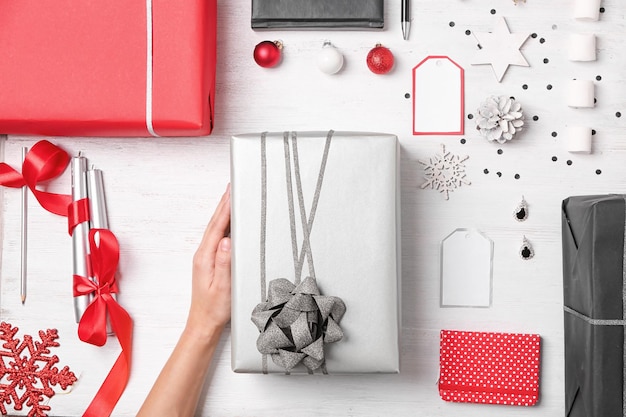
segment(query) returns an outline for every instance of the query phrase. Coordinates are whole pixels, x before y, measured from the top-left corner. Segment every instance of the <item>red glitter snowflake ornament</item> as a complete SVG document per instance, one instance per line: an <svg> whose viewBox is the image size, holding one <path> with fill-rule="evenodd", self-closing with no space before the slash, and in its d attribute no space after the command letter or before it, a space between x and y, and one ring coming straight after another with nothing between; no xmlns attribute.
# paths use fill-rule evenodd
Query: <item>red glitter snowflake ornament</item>
<svg viewBox="0 0 626 417"><path fill-rule="evenodd" d="M3 341L0 351L0 410L3 415L7 415L5 404L13 404L14 410L21 410L25 404L30 409L28 417L39 417L47 416L46 411L50 411L51 407L42 403L46 396L49 400L55 393L51 386L58 385L64 390L78 379L66 366L61 370L53 366L59 362L59 358L55 355L50 355L49 347L59 347L57 329L39 330L39 337L42 342L33 342L32 336L25 335L22 342L15 336L19 329L4 321L0 325L0 340ZM21 356L26 348L31 356Z"/></svg>

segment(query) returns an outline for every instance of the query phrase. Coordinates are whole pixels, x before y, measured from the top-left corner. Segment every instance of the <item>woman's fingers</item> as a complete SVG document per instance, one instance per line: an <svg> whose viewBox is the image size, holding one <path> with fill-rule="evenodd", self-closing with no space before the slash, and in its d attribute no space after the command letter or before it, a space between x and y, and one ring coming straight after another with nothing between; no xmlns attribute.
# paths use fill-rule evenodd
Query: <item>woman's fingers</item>
<svg viewBox="0 0 626 417"><path fill-rule="evenodd" d="M217 252L219 242L228 234L230 223L230 184L229 184L216 209L216 210L208 224L198 249L198 254L202 257L206 257L208 261L213 262L215 253Z"/></svg>

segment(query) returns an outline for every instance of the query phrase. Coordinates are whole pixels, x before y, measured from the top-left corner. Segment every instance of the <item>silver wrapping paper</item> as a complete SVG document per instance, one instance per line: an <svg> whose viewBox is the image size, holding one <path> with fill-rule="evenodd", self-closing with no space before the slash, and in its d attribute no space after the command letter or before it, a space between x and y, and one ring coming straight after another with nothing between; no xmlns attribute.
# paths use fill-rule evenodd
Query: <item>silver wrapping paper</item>
<svg viewBox="0 0 626 417"><path fill-rule="evenodd" d="M329 374L346 373L399 373L400 215L400 158L397 137L389 134L354 132L334 132L331 142L309 239L317 283L321 293L339 297L345 302L346 312L340 323L344 334L343 340L325 346L325 368ZM231 185L233 261L232 266L233 300L231 328L232 370L243 373L285 373L285 370L266 358L256 349L259 331L251 319L252 310L261 302L268 283L275 278L286 278L294 282L296 277L286 180L285 143L283 132L265 134L265 210L262 209L262 166L261 133L237 135L231 138ZM297 132L297 149L304 207L308 216L312 207L328 132ZM301 251L303 243L303 231L298 205L295 209L296 240ZM303 262L302 280L309 274L308 259ZM307 369L299 364L290 373L306 373ZM298 201L295 184L292 190L294 201ZM265 227L261 228L263 210L265 215ZM294 173L290 173L294 184L296 180Z"/></svg>

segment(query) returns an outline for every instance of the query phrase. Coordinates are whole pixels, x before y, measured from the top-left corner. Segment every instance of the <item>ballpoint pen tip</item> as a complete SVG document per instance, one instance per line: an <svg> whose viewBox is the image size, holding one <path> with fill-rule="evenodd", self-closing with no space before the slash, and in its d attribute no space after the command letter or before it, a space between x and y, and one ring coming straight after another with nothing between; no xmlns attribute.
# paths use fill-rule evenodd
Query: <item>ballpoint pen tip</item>
<svg viewBox="0 0 626 417"><path fill-rule="evenodd" d="M26 296L25 298L25 296L21 296L21 302L23 306L25 303Z"/></svg>
<svg viewBox="0 0 626 417"><path fill-rule="evenodd" d="M403 38L404 40L408 40L409 36L410 26L410 22L408 21L403 21L402 24L402 30Z"/></svg>

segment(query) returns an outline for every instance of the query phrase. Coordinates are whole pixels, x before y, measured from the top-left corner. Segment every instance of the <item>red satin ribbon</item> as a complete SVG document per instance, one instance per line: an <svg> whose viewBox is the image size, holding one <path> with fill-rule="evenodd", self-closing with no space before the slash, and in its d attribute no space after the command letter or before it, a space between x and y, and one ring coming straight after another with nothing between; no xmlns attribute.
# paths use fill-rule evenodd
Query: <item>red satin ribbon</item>
<svg viewBox="0 0 626 417"><path fill-rule="evenodd" d="M27 154L22 166L22 174L21 174L6 164L0 162L0 185L17 188L27 185L31 190L38 201L45 209L55 214L67 217L68 213L68 205L72 203L72 199L70 195L57 194L38 190L37 186L61 175L65 170L70 160L70 156L62 149L45 140L36 143Z"/></svg>
<svg viewBox="0 0 626 417"><path fill-rule="evenodd" d="M110 416L114 408L125 389L130 375L133 324L130 316L117 302L111 294L118 292L115 274L119 259L119 245L113 233L104 229L90 230L89 239L91 251L90 264L95 282L84 277L74 276L74 296L94 293L94 299L87 308L80 321L78 331L79 337L82 341L99 346L105 345L107 339L106 324L108 311L112 328L118 338L122 351L96 395L83 416L88 417ZM15 188L20 188L26 185L45 209L55 214L68 218L68 230L70 234L76 225L89 220L88 199L73 201L70 195L52 193L37 189L42 184L59 176L64 172L70 160L69 154L62 149L44 139L34 144L27 154L22 166L22 175L5 163L0 163L0 185ZM100 240L96 244L96 232Z"/></svg>
<svg viewBox="0 0 626 417"><path fill-rule="evenodd" d="M94 297L81 318L78 329L79 338L85 342L100 346L105 345L107 338L106 321L108 312L112 328L119 340L122 351L97 394L83 416L92 417L109 416L125 389L130 374L133 324L131 318L112 296L117 290L115 275L119 259L119 247L118 242L113 233L105 229L93 229L89 231L90 258L94 281L85 277L74 275L74 297L93 293Z"/></svg>
<svg viewBox="0 0 626 417"><path fill-rule="evenodd" d="M79 224L90 220L89 202L89 198L84 198L79 200L71 202L67 209L68 225L68 232L71 236L74 228Z"/></svg>

